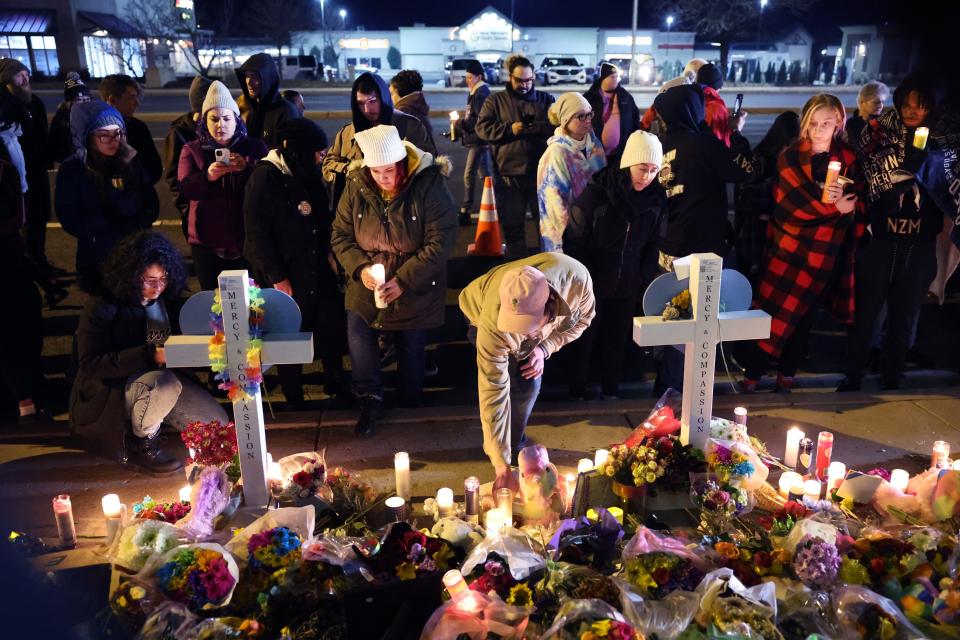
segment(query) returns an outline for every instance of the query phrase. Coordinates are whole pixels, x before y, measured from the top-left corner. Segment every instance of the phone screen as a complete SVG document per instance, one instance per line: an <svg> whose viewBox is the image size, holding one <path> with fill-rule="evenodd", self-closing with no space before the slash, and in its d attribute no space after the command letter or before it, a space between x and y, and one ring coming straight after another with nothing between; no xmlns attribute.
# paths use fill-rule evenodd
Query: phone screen
<svg viewBox="0 0 960 640"><path fill-rule="evenodd" d="M735 100L733 113L735 116L740 114L741 111L744 94L738 93L736 96Z"/></svg>

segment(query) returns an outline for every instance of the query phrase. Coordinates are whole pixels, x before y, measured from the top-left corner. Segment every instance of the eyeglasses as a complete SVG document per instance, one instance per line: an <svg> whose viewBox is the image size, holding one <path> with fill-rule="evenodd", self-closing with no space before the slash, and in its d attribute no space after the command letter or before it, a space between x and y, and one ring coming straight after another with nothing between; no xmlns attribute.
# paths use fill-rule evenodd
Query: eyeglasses
<svg viewBox="0 0 960 640"><path fill-rule="evenodd" d="M97 141L101 144L107 144L125 137L125 131L121 129L113 133L109 133L95 134Z"/></svg>
<svg viewBox="0 0 960 640"><path fill-rule="evenodd" d="M510 75L511 78L515 83L523 85L530 84L532 85L534 82L534 77L528 78L523 78Z"/></svg>
<svg viewBox="0 0 960 640"><path fill-rule="evenodd" d="M149 287L153 289L163 288L167 286L168 282L168 276L162 277L155 277L145 278L141 277L141 281L143 285Z"/></svg>
<svg viewBox="0 0 960 640"><path fill-rule="evenodd" d="M582 123L585 122L591 121L594 115L592 111L588 112L576 114L573 117Z"/></svg>

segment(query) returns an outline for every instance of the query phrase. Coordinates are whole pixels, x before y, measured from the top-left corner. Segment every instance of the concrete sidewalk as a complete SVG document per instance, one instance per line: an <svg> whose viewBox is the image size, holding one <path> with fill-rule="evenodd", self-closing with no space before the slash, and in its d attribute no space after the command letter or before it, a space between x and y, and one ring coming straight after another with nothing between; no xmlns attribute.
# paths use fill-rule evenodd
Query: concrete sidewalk
<svg viewBox="0 0 960 640"><path fill-rule="evenodd" d="M766 442L774 455L782 455L787 428L797 424L813 440L821 429L835 433L834 459L865 471L876 466L904 468L914 473L926 467L934 440L945 440L960 452L960 389L955 387L914 391L842 394L813 390L784 394L762 393L751 396L716 396L714 414L731 418L734 405L748 406L750 432ZM269 420L268 446L274 458L325 446L329 466L344 466L372 484L379 491L393 491L393 452L410 451L414 494L422 498L434 494L439 487L448 486L460 493L464 477L476 474L483 482L492 479L492 469L482 453L479 417L475 406L458 405L433 408L390 411L373 439L360 441L352 435L353 413L345 412L286 413ZM117 493L128 506L148 494L159 500L174 500L185 479L181 474L156 479L80 451L62 421L45 430L5 429L0 432L0 494L7 514L3 526L40 535L55 544L56 532L50 501L58 492L71 494L79 535L92 539L105 533L99 500L105 493ZM610 402L540 402L529 424L528 435L549 448L552 460L564 471L572 470L577 460L596 449L623 440L634 426L641 423L655 402L651 399ZM187 455L175 435L168 436L167 447L178 456Z"/></svg>

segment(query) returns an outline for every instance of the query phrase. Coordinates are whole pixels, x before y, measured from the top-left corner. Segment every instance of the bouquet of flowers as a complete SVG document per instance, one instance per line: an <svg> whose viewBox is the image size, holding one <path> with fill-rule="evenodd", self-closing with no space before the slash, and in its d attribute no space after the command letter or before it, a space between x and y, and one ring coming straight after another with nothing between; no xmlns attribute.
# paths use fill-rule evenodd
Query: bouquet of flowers
<svg viewBox="0 0 960 640"><path fill-rule="evenodd" d="M231 483L236 483L240 477L240 471L236 431L234 423L222 424L217 420L209 422L194 422L187 425L180 435L184 445L188 448L189 456L186 461L187 465L212 466L222 468L226 473Z"/></svg>
<svg viewBox="0 0 960 640"><path fill-rule="evenodd" d="M583 599L579 600L569 600L561 607L553 624L542 637L547 640L597 640L601 639L620 640L644 640L644 636L625 620L624 616L615 608L603 601L594 599Z"/></svg>
<svg viewBox="0 0 960 640"><path fill-rule="evenodd" d="M682 445L677 437L662 436L644 440L642 444L631 446L623 444L614 446L610 451L607 460L596 470L600 473L612 478L620 484L639 487L649 485L668 489L683 490L688 485L690 472L698 470L701 463L700 453L690 445Z"/></svg>
<svg viewBox="0 0 960 640"><path fill-rule="evenodd" d="M284 476L290 478L283 495L296 502L317 496L330 503L333 499L333 491L327 483L327 468L324 455L325 452L313 452L305 454L297 454L286 457L278 461L284 472Z"/></svg>
<svg viewBox="0 0 960 640"><path fill-rule="evenodd" d="M619 561L620 554L618 544L624 534L622 525L605 509L601 509L599 518L595 523L583 517L578 520L566 520L562 522L549 543L550 547L556 549L555 559L580 565L589 565L598 570L612 572L614 564Z"/></svg>
<svg viewBox="0 0 960 640"><path fill-rule="evenodd" d="M519 583L512 576L506 561L495 553L490 553L485 563L477 566L472 575L468 577L470 579L469 586L471 590L486 594L495 593L503 600L508 601L512 594L515 601L519 594L512 592Z"/></svg>
<svg viewBox="0 0 960 640"><path fill-rule="evenodd" d="M701 479L693 484L691 491L697 504L700 508L700 531L704 536L717 537L730 530L734 518L745 513L749 510L749 497L746 491L741 488L718 483L715 479Z"/></svg>
<svg viewBox="0 0 960 640"><path fill-rule="evenodd" d="M685 319L690 319L692 315L691 294L689 290L685 289L671 299L665 306L662 316L664 320Z"/></svg>
<svg viewBox="0 0 960 640"><path fill-rule="evenodd" d="M190 511L191 507L190 503L178 501L174 502L165 502L159 503L149 496L145 496L142 501L134 503L133 508L134 518L146 520L156 520L173 524L184 518Z"/></svg>
<svg viewBox="0 0 960 640"><path fill-rule="evenodd" d="M366 529L363 521L363 517L377 501L378 497L372 486L361 480L342 467L334 467L327 470L326 483L329 489L330 507L333 513L321 518L318 523L318 527L337 529L338 534L346 536L363 534Z"/></svg>
<svg viewBox="0 0 960 640"><path fill-rule="evenodd" d="M247 548L249 555L249 566L256 569L272 572L284 568L290 567L299 561L301 557L301 539L298 534L286 527L281 526L259 532L251 536L247 544Z"/></svg>
<svg viewBox="0 0 960 640"><path fill-rule="evenodd" d="M706 458L709 468L714 472L721 483L735 483L741 478L747 478L754 474L755 467L746 454L714 441L709 448Z"/></svg>
<svg viewBox="0 0 960 640"><path fill-rule="evenodd" d="M264 625L253 619L229 616L218 618L210 618L201 621L191 633L191 640L245 640L263 637Z"/></svg>
<svg viewBox="0 0 960 640"><path fill-rule="evenodd" d="M419 531L413 530L407 523L395 523L381 542L379 552L372 559L373 567L380 576L386 579L413 580L424 574L443 573L453 566L455 559L455 552L451 545L443 539L430 537Z"/></svg>
<svg viewBox="0 0 960 640"><path fill-rule="evenodd" d="M156 568L154 576L161 591L173 601L183 603L192 611L217 607L227 604L237 583L239 571L232 557L220 545L210 544L196 544L174 550L165 556L165 561Z"/></svg>
<svg viewBox="0 0 960 640"><path fill-rule="evenodd" d="M770 515L761 517L757 520L768 532L771 536L780 537L784 537L788 535L796 523L805 518L810 514L810 510L800 502L792 501L787 501L783 507Z"/></svg>
<svg viewBox="0 0 960 640"><path fill-rule="evenodd" d="M807 586L813 589L826 589L832 586L837 580L840 567L841 559L836 546L817 537L805 536L797 546L793 558L793 569L796 576Z"/></svg>
<svg viewBox="0 0 960 640"><path fill-rule="evenodd" d="M121 578L116 590L111 594L109 602L111 611L127 629L134 633L140 631L153 608L162 598L148 585L142 583L136 578Z"/></svg>
<svg viewBox="0 0 960 640"><path fill-rule="evenodd" d="M676 590L693 591L704 576L704 572L695 567L691 559L664 552L645 553L625 560L622 577L629 581L646 598L658 600Z"/></svg>
<svg viewBox="0 0 960 640"><path fill-rule="evenodd" d="M140 571L151 556L163 554L187 541L187 535L180 529L171 524L156 520L134 520L131 524L124 528L115 545L111 550L112 554L112 560L117 564L133 571Z"/></svg>

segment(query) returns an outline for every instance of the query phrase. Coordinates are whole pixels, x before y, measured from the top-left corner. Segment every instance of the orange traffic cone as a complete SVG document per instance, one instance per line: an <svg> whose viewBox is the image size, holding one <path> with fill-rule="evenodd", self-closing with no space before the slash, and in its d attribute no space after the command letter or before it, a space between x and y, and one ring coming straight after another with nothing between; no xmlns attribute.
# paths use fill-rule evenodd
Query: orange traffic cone
<svg viewBox="0 0 960 640"><path fill-rule="evenodd" d="M502 257L504 253L495 201L492 177L485 177L475 241L468 246L468 254L475 256Z"/></svg>

